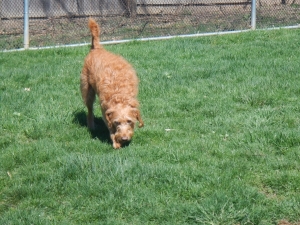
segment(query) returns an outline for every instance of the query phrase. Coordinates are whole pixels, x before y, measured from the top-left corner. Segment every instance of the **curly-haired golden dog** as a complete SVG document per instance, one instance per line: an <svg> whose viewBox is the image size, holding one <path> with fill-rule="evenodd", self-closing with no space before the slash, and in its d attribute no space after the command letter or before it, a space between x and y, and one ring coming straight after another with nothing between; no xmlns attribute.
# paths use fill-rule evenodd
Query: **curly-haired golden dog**
<svg viewBox="0 0 300 225"><path fill-rule="evenodd" d="M138 100L136 99L138 92L138 79L135 71L131 65L123 58L107 51L100 45L99 40L100 29L95 20L90 18L88 23L92 36L92 44L91 49L85 60L81 75L81 91L84 102L88 109L87 122L89 129L95 129L94 122L93 105L96 93L99 97L102 114L102 118L109 130L111 139L113 143L113 147L116 149L129 142L133 136L135 123L139 120L139 128L144 125L138 108L139 104Z"/></svg>

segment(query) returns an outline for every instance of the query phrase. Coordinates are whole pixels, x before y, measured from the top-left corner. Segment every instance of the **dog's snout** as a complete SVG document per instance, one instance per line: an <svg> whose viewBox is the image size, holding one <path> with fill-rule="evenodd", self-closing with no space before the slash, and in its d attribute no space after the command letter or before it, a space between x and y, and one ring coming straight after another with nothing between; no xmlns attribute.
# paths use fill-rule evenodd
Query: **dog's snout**
<svg viewBox="0 0 300 225"><path fill-rule="evenodd" d="M120 139L122 139L122 141L128 141L130 139L126 136L124 136Z"/></svg>

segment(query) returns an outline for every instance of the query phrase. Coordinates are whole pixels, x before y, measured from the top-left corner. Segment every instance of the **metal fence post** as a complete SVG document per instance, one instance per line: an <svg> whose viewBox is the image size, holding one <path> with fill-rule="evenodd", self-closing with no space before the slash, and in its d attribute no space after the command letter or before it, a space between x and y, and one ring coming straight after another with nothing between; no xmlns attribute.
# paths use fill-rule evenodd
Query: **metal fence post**
<svg viewBox="0 0 300 225"><path fill-rule="evenodd" d="M24 49L28 49L29 47L29 0L24 0Z"/></svg>
<svg viewBox="0 0 300 225"><path fill-rule="evenodd" d="M256 0L252 0L251 9L251 29L255 30L256 28Z"/></svg>
<svg viewBox="0 0 300 225"><path fill-rule="evenodd" d="M129 14L130 17L135 18L137 14L137 0L128 0L127 3L127 7Z"/></svg>

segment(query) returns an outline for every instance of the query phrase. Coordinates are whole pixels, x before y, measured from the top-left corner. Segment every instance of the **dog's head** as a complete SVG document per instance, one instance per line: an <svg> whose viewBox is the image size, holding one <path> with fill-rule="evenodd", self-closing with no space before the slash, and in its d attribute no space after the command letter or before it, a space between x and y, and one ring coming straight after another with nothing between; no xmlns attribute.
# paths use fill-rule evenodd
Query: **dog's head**
<svg viewBox="0 0 300 225"><path fill-rule="evenodd" d="M110 131L114 133L115 141L120 144L123 145L131 141L134 131L135 124L138 120L139 122L139 127L142 127L144 124L141 118L140 112L138 108L135 108L129 105L130 106L123 107L125 106L119 107L111 108L106 111L105 115L108 127Z"/></svg>

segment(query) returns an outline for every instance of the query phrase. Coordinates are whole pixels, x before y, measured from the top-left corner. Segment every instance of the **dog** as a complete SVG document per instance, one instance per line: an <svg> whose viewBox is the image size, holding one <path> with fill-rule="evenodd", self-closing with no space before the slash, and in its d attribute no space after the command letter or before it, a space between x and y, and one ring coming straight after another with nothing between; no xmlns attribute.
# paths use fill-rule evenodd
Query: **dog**
<svg viewBox="0 0 300 225"><path fill-rule="evenodd" d="M123 57L114 54L104 49L99 40L100 30L99 26L95 20L91 18L89 18L88 26L92 36L91 48L89 54L86 56L80 79L80 87L83 100L88 110L87 121L88 128L92 130L95 129L93 109L93 105L96 95L98 96L102 113L102 118L109 131L113 146L113 148L118 149L130 142L134 133L134 128L137 121L139 122L139 127L143 127L144 123L141 117L138 100L137 100L139 80L134 69Z"/></svg>

